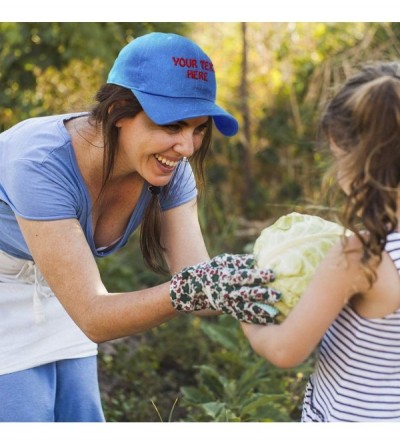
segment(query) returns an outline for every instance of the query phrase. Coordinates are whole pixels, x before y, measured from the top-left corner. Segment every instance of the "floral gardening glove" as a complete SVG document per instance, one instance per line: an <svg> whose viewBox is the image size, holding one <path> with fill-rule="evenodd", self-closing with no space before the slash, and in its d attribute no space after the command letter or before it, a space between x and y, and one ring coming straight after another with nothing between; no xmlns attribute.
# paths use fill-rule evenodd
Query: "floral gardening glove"
<svg viewBox="0 0 400 445"><path fill-rule="evenodd" d="M237 255L223 254L205 262L185 268L171 278L170 294L173 307L178 311L189 312L205 309L213 309L230 315L243 322L262 324L272 323L279 311L269 305L278 301L281 293L263 285L276 279L272 270L254 269L254 257L250 255Z"/></svg>

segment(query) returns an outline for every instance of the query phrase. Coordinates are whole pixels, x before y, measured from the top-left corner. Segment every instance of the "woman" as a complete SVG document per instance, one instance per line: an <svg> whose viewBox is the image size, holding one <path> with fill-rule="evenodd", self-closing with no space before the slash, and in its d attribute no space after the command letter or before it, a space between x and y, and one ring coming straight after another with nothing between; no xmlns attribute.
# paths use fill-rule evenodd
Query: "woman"
<svg viewBox="0 0 400 445"><path fill-rule="evenodd" d="M122 49L109 75L107 83L97 94L98 104L91 113L78 113L30 119L19 124L0 135L0 319L0 421L104 421L100 402L96 366L97 343L134 334L156 326L176 316L180 312L206 309L221 310L241 319L265 321L267 315L251 300L275 300L275 292L259 287L274 278L269 271L253 272L247 258L221 256L210 262L198 223L196 201L196 183L186 158L193 158L199 172L211 138L212 119L223 135L232 136L238 131L238 124L234 118L215 104L215 73L210 59L197 45L185 38L172 34L152 33L135 40ZM159 271L167 268L174 277L170 296L170 282L140 291L110 294L101 281L95 258L111 254L123 246L141 222L141 250L151 269ZM180 295L181 269L194 264L188 281L195 287L182 299ZM244 271L236 269L238 262Z"/></svg>

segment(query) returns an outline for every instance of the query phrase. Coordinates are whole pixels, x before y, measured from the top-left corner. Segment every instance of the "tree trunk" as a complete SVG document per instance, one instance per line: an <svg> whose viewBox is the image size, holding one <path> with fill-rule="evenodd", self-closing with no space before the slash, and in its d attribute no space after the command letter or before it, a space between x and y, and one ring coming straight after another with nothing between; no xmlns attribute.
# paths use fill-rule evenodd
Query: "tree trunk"
<svg viewBox="0 0 400 445"><path fill-rule="evenodd" d="M242 158L243 160L243 175L244 183L242 194L242 205L245 207L252 194L253 182L251 163L251 128L249 104L248 85L248 65L247 54L248 50L247 39L247 25L244 21L241 25L242 47L241 81L240 89L241 95L241 111L243 123L243 127L241 133Z"/></svg>

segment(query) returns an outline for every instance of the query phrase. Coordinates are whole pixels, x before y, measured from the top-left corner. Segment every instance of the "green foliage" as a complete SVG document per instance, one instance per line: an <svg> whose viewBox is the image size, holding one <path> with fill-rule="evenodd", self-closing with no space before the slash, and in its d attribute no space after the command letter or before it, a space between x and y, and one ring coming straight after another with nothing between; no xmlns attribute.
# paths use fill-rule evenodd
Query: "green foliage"
<svg viewBox="0 0 400 445"><path fill-rule="evenodd" d="M132 422L168 420L177 421L185 418L185 410L181 405L180 385L190 385L193 381L193 364L207 362L209 353L213 350L206 338L202 334L200 327L200 320L191 316L181 316L146 333L109 343L101 346L99 358L100 380L105 415L108 421L128 421Z"/></svg>
<svg viewBox="0 0 400 445"><path fill-rule="evenodd" d="M195 366L196 385L182 387L183 403L188 409L188 416L186 420L193 421L243 422L266 421L292 421L299 420L303 392L307 377L310 371L311 360L302 366L290 371L285 371L277 369L255 354L249 346L236 321L229 317L221 316L218 321L203 321L201 327L203 332L210 341L220 346L213 352L209 354L208 362Z"/></svg>
<svg viewBox="0 0 400 445"><path fill-rule="evenodd" d="M275 368L252 352L236 321L230 317L222 316L217 320L201 319L190 316L182 316L144 334L102 345L99 354L100 381L105 414L108 422L149 422L166 421L197 422L210 421L223 422L227 421L242 422L263 421L288 422L299 420L301 403L305 384L312 365L312 359L298 368L288 371Z"/></svg>

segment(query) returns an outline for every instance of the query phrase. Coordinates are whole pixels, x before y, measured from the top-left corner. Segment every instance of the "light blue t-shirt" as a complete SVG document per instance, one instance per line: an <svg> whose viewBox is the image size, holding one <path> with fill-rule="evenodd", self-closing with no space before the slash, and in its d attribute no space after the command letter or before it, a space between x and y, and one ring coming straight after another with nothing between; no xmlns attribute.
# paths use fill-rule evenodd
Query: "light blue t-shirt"
<svg viewBox="0 0 400 445"><path fill-rule="evenodd" d="M111 254L126 244L130 235L140 225L147 205L152 197L147 184L144 185L142 192L121 239L111 248L104 251L96 248L93 237L90 198L77 164L69 133L65 127L64 122L72 117L76 117L85 113L69 114L28 119L0 134L0 249L11 255L24 259L32 259L16 220L15 215L32 220L53 220L75 218L79 220L94 256L101 257ZM198 194L192 170L189 163L182 161L177 167L168 187L168 194L165 187L159 195L162 210L167 210L183 204L193 199Z"/></svg>

